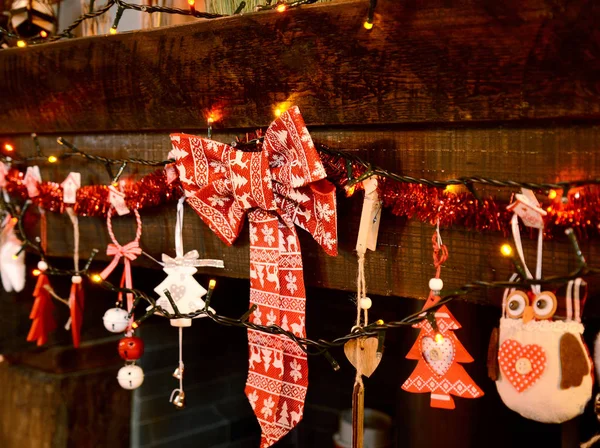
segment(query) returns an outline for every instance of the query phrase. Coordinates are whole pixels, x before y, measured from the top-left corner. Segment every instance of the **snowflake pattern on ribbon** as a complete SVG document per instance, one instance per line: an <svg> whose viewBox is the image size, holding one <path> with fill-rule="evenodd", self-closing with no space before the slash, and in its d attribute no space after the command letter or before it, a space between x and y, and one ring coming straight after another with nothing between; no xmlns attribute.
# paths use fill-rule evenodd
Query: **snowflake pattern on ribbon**
<svg viewBox="0 0 600 448"><path fill-rule="evenodd" d="M206 223L224 242L231 245L239 235L246 213L250 224L250 302L257 307L249 318L256 324L278 325L300 337L305 337L305 291L299 241L295 226L303 227L330 255L337 256L337 225L335 187L325 179L325 170L298 109L294 106L271 124L265 135L262 152L240 152L225 144L185 134L171 135L176 167L188 202ZM302 418L308 380L308 365L306 355L294 342L282 335L272 335L249 329L249 369L245 392L262 429L261 448L271 446L292 429Z"/></svg>

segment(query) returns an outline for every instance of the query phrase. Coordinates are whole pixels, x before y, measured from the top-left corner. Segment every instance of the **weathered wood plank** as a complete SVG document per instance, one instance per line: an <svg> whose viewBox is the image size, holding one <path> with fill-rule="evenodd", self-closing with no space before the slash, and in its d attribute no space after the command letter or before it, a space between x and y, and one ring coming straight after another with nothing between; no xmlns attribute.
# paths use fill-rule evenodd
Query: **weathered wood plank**
<svg viewBox="0 0 600 448"><path fill-rule="evenodd" d="M161 29L80 39L0 52L0 132L94 132L98 131L181 130L205 127L207 110L217 109L224 115L219 125L225 128L264 126L272 120L274 104L285 101L299 105L309 125L506 120L558 117L599 118L600 112L598 81L600 74L600 38L595 28L600 19L600 6L594 0L522 1L499 2L492 0L413 1L381 0L377 8L376 25L369 33L361 27L369 4L363 0L348 0L304 7L284 13L265 12Z"/></svg>
<svg viewBox="0 0 600 448"><path fill-rule="evenodd" d="M311 132L315 140L353 151L376 164L411 175L442 179L463 175L477 175L535 181L552 181L597 176L600 159L600 126L587 125L567 127L494 127L474 129L358 130L322 130ZM370 293L421 298L426 297L428 281L433 272L430 241L433 226L398 218L385 211L380 232L378 250L367 255L367 284ZM353 291L356 279L356 258L353 252L362 202L360 197L348 199L339 194L338 200L340 255L336 258L327 257L304 232L300 232L307 285ZM443 230L444 241L449 245L450 257L443 272L443 278L448 289L479 279L500 280L508 277L510 264L499 256L498 248L508 237L498 233L481 234L458 228ZM228 247L215 237L189 208L185 217L184 240L186 250L197 249L205 257L225 259L225 271L207 270L203 272L237 278L247 278L249 258L247 228L233 247ZM72 136L73 141L84 150L111 156L136 156L154 159L164 158L171 148L166 134L107 134ZM144 224L141 247L155 257L165 252L172 254L174 247L175 205L142 213ZM82 170L84 184L107 183L109 179L102 167L90 165L78 159L69 159L57 166L45 166L42 177L59 181L71 170ZM49 251L53 256L70 257L72 249L71 226L67 217L52 216L50 223ZM563 241L547 243L544 262L546 273L564 273L575 267L575 260L568 244ZM104 221L82 217L82 258L94 247L102 249L109 243ZM123 243L133 236L134 224L131 219L114 219L117 236ZM592 264L600 255L600 247L588 241L581 243ZM28 137L18 137L12 140L25 155L33 149ZM55 136L45 136L41 138L43 148L56 148ZM125 174L137 178L148 170L133 168ZM530 259L534 259L534 241L526 240ZM216 140L230 142L235 136L218 133ZM511 191L490 189L487 193L510 195ZM152 266L152 262L140 258L140 264ZM477 300L489 300L480 295Z"/></svg>
<svg viewBox="0 0 600 448"><path fill-rule="evenodd" d="M114 377L114 369L67 375L52 375L19 366L10 365L6 362L0 365L0 380L3 386L0 392L0 446L7 447L38 448L65 448L75 446L110 446L116 448L124 448L129 446L129 435L131 404L131 393L120 388Z"/></svg>

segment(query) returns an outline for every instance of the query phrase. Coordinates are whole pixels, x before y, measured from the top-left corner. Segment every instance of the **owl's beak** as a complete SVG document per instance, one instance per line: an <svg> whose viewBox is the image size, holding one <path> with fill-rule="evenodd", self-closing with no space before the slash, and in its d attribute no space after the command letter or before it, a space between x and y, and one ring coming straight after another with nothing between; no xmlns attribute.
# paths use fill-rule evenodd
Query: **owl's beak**
<svg viewBox="0 0 600 448"><path fill-rule="evenodd" d="M534 315L534 311L532 306L526 306L524 310L522 318L523 322L523 324L526 324L533 319Z"/></svg>

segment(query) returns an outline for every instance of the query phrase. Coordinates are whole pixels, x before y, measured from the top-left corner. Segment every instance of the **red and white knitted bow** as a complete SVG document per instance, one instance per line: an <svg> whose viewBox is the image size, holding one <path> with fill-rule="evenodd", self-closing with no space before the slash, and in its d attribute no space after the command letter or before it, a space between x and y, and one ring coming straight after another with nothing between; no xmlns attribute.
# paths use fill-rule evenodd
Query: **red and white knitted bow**
<svg viewBox="0 0 600 448"><path fill-rule="evenodd" d="M283 114L267 129L261 152L243 152L221 143L185 134L171 134L173 149L171 156L177 159L176 165L188 202L214 232L229 246L233 243L241 230L246 212L250 223L250 302L258 307L250 318L255 324L277 325L305 338L305 293L301 255L295 224L307 230L329 255L337 256L337 228L335 187L325 179L326 173L297 107ZM261 448L271 446L292 429L302 417L308 379L308 364L305 352L285 336L248 330L249 350L249 371L245 391L262 429Z"/></svg>

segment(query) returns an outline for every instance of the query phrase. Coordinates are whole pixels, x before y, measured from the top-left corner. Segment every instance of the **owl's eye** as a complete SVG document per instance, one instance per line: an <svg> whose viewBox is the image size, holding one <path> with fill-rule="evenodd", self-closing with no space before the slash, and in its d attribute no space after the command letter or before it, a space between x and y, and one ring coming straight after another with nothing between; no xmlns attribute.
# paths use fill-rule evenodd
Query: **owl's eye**
<svg viewBox="0 0 600 448"><path fill-rule="evenodd" d="M535 317L538 319L548 319L552 317L556 311L557 305L557 301L556 297L552 292L544 291L536 297L533 306Z"/></svg>
<svg viewBox="0 0 600 448"><path fill-rule="evenodd" d="M529 302L527 295L521 291L515 291L508 297L507 304L507 312L508 316L514 319L520 318Z"/></svg>

